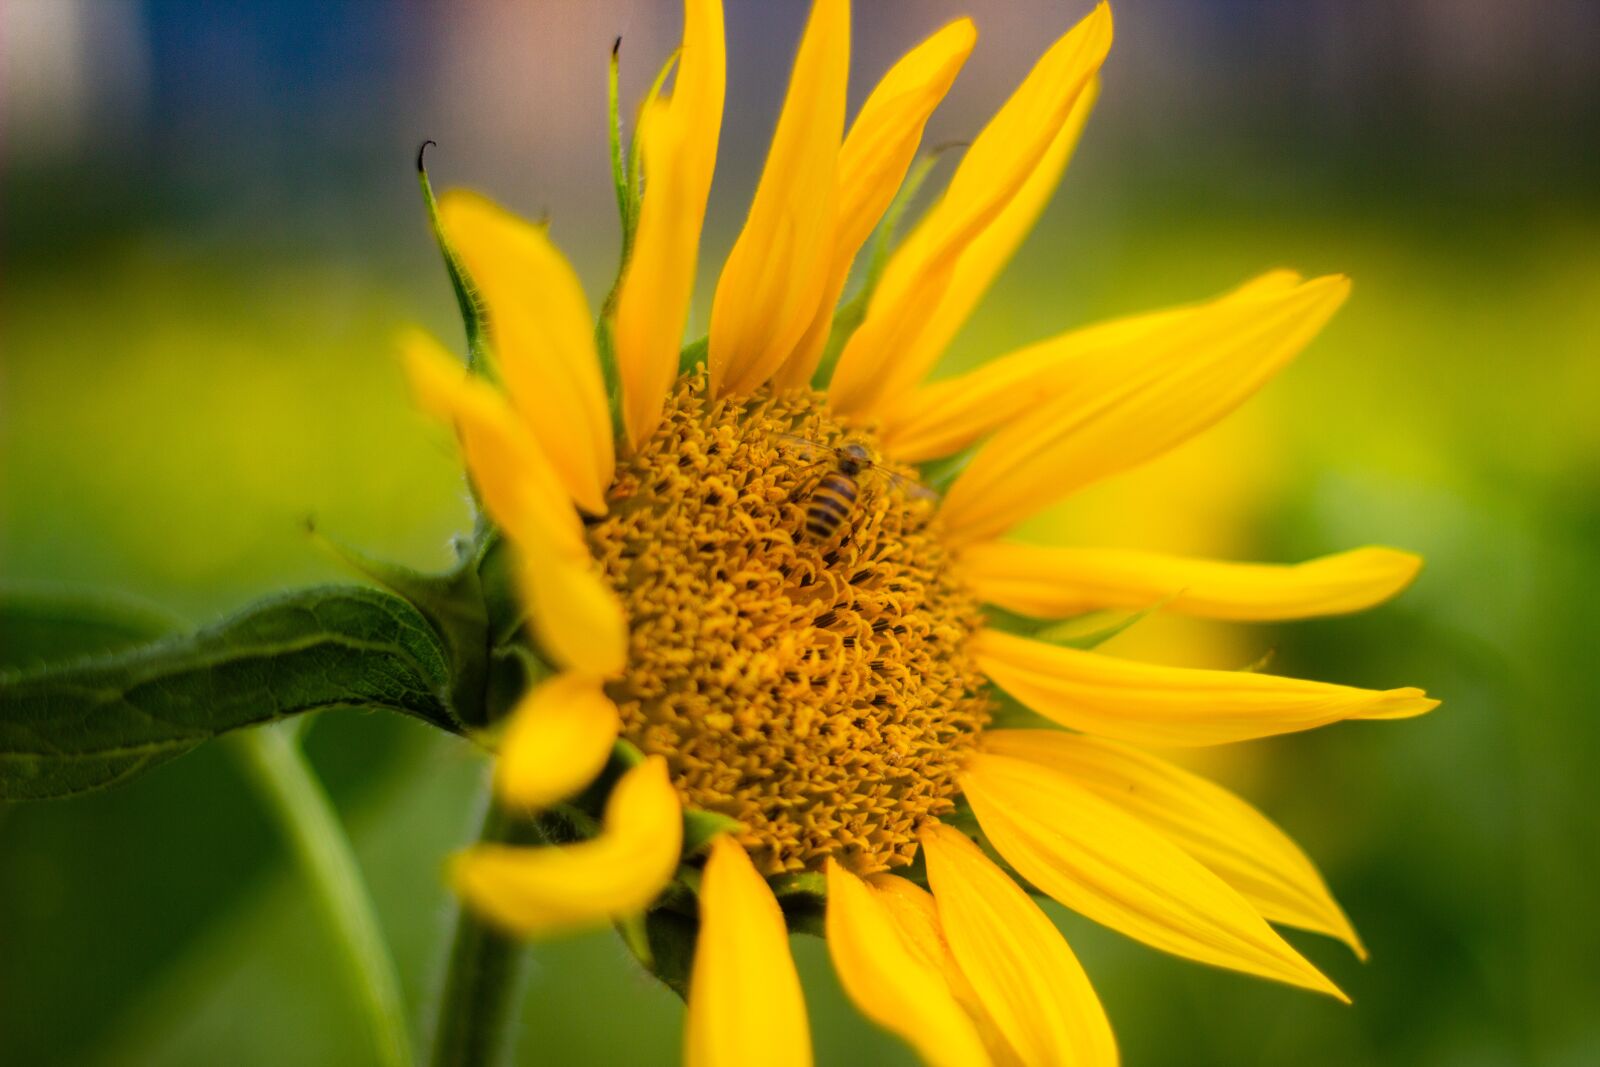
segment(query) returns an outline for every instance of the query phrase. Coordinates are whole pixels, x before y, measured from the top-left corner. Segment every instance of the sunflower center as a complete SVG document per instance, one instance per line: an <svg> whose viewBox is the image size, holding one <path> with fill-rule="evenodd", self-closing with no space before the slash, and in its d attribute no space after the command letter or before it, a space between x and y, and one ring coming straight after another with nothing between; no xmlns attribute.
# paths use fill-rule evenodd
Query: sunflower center
<svg viewBox="0 0 1600 1067"><path fill-rule="evenodd" d="M909 469L879 462L870 434L842 426L828 415L821 394L801 391L711 401L698 378L684 377L675 389L659 431L616 474L609 515L587 527L592 550L627 607L631 625L628 675L609 689L622 714L624 735L647 753L664 755L686 804L735 817L746 827L741 842L765 874L816 869L831 855L863 874L911 862L919 830L952 807L956 771L989 716L978 673L963 650L978 620L977 604L953 579L936 529L935 506Z"/></svg>

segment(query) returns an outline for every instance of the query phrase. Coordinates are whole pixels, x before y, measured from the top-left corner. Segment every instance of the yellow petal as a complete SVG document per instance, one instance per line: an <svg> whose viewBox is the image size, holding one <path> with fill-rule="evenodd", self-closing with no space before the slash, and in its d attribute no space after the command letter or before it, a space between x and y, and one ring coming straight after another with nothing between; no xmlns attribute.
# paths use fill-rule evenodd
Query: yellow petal
<svg viewBox="0 0 1600 1067"><path fill-rule="evenodd" d="M621 674L625 665L628 634L626 614L616 594L588 555L574 556L563 552L536 527L531 527L513 538L519 554L521 589L537 643L555 666L593 677L608 678Z"/></svg>
<svg viewBox="0 0 1600 1067"><path fill-rule="evenodd" d="M636 447L655 430L676 372L695 277L699 240L717 152L725 92L725 48L721 0L685 0L684 35L671 102L656 105L640 128L646 184L633 246L618 293L614 323L614 348L623 391L624 423L630 444Z"/></svg>
<svg viewBox="0 0 1600 1067"><path fill-rule="evenodd" d="M580 520L564 487L544 453L498 391L484 380L474 375L431 336L415 329L403 331L399 339L401 356L418 405L433 416L452 423L461 440L465 461L488 513L514 539L532 525L540 526L565 555L587 554Z"/></svg>
<svg viewBox="0 0 1600 1067"><path fill-rule="evenodd" d="M995 1023L957 962L944 935L933 896L926 889L897 875L881 873L870 876L868 882L890 916L903 942L925 966L942 974L951 993L973 1022L993 1064L999 1067L1021 1067L1023 1062Z"/></svg>
<svg viewBox="0 0 1600 1067"><path fill-rule="evenodd" d="M831 328L834 311L855 257L899 189L920 142L926 122L945 95L976 43L976 30L970 19L963 18L947 25L901 59L878 84L861 109L843 143L838 159L839 209L828 280L807 332L774 378L780 389L807 386L819 362Z"/></svg>
<svg viewBox="0 0 1600 1067"><path fill-rule="evenodd" d="M411 330L401 337L403 359L420 406L455 423L469 469L487 510L518 551L519 578L535 635L555 665L600 678L619 674L625 661L627 630L623 608L590 557L580 521L547 458L501 395L485 381L472 375L426 334Z"/></svg>
<svg viewBox="0 0 1600 1067"><path fill-rule="evenodd" d="M1248 621L1289 620L1359 611L1391 598L1410 584L1422 564L1418 556L1386 547L1365 547L1293 565L1230 563L1141 551L989 542L968 547L960 556L961 572L970 589L983 601L1022 615L1057 618L1102 609L1141 609L1159 603L1164 610L1212 618Z"/></svg>
<svg viewBox="0 0 1600 1067"><path fill-rule="evenodd" d="M728 257L714 297L709 338L708 365L713 394L750 392L765 382L791 352L809 326L828 278L838 211L838 159L843 123L850 40L848 0L816 0L798 53L784 105L746 223Z"/></svg>
<svg viewBox="0 0 1600 1067"><path fill-rule="evenodd" d="M1063 937L1035 902L958 831L938 823L920 838L941 926L953 955L989 1014L1025 1064L1116 1064L1115 1042L1103 1010L1087 978Z"/></svg>
<svg viewBox="0 0 1600 1067"><path fill-rule="evenodd" d="M992 682L1034 711L1072 729L1138 744L1165 746L1194 746L1220 744L1310 729L1347 719L1400 718L1423 714L1439 704L1417 688L1369 690L1253 672L1176 668L1125 660L984 629L969 645L977 664Z"/></svg>
<svg viewBox="0 0 1600 1067"><path fill-rule="evenodd" d="M937 352L915 346L951 286L961 256L1019 193L1055 143L1110 47L1112 31L1109 7L1103 3L1047 51L1014 94L973 142L940 201L891 259L870 302L866 316L844 348L830 388L830 402L839 413L864 417L896 399L923 378Z"/></svg>
<svg viewBox="0 0 1600 1067"><path fill-rule="evenodd" d="M826 939L841 985L864 1015L908 1042L927 1064L959 1067L988 1064L989 1060L975 1026L952 995L941 968L931 963L916 949L906 943L886 905L864 881L830 861L827 872Z"/></svg>
<svg viewBox="0 0 1600 1067"><path fill-rule="evenodd" d="M1000 432L980 448L949 491L942 508L950 542L960 544L989 539L1075 489L1158 456L1216 422L1250 396L1306 345L1344 300L1350 287L1346 278L1330 276L1306 282L1290 290L1220 301L1182 321L1179 328L1154 332L1137 345L1122 346L1079 360L1072 388Z"/></svg>
<svg viewBox="0 0 1600 1067"><path fill-rule="evenodd" d="M569 673L552 677L534 686L514 707L495 762L495 789L503 801L522 808L542 808L566 798L586 787L603 768L614 745L620 724L617 708L604 694L602 681L595 677Z"/></svg>
<svg viewBox="0 0 1600 1067"><path fill-rule="evenodd" d="M1285 833L1252 806L1229 791L1168 762L1119 743L1053 730L994 730L983 734L984 751L1051 767L1106 802L1136 818L1184 850L1236 890L1267 920L1330 935L1346 942L1363 959L1366 955L1357 935L1310 859Z"/></svg>
<svg viewBox="0 0 1600 1067"><path fill-rule="evenodd" d="M1222 302L1287 292L1302 280L1292 271L1273 271L1262 275L1210 302L1127 317L1072 330L987 362L972 371L921 386L904 397L887 400L880 434L884 452L912 463L956 453L988 433L1014 422L1070 389L1082 388L1081 381L1097 365L1133 358L1125 353L1153 345L1152 336L1186 328L1195 316Z"/></svg>
<svg viewBox="0 0 1600 1067"><path fill-rule="evenodd" d="M1017 194L961 255L947 289L909 349L896 356L896 363L919 368L918 380L932 369L1027 235L1058 186L1098 96L1099 80L1096 76L1080 94L1063 127ZM884 397L885 410L897 410L903 394Z"/></svg>
<svg viewBox="0 0 1600 1067"><path fill-rule="evenodd" d="M1239 893L1149 826L1088 792L1063 774L1043 765L984 752L973 756L961 778L962 789L990 842L1020 875L1065 906L1122 933L1173 954L1309 988L1346 1000L1339 990L1280 937Z"/></svg>
<svg viewBox="0 0 1600 1067"><path fill-rule="evenodd" d="M604 494L613 474L614 458L610 417L593 337L594 323L578 279L542 228L522 220L475 193L452 189L439 200L440 218L483 301L496 362L513 401L577 505L594 515L606 512Z"/></svg>
<svg viewBox="0 0 1600 1067"><path fill-rule="evenodd" d="M508 930L528 937L601 924L642 911L669 882L678 864L682 830L681 806L662 757L653 756L621 777L607 802L602 832L594 839L566 846L530 847L478 844L454 857L451 867L452 884L465 901Z"/></svg>
<svg viewBox="0 0 1600 1067"><path fill-rule="evenodd" d="M790 951L786 924L776 899L741 847L725 834L714 838L699 892L701 921L689 989L684 1058L688 1067L748 1067L754 1063L778 1067L806 1067L812 1062L810 1039L802 991Z"/></svg>

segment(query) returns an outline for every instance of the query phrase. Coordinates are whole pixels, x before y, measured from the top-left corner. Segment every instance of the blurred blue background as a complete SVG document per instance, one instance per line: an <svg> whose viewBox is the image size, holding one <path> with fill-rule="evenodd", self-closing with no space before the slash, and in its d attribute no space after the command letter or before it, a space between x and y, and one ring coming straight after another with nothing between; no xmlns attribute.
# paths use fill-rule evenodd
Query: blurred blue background
<svg viewBox="0 0 1600 1067"><path fill-rule="evenodd" d="M1293 559L1372 541L1420 550L1430 563L1416 589L1370 616L1268 629L1151 621L1119 639L1122 654L1234 667L1276 650L1274 669L1360 685L1423 684L1446 705L1418 722L1351 725L1210 754L1202 765L1272 813L1317 859L1374 953L1363 966L1334 944L1292 935L1357 1001L1353 1008L1163 957L1057 913L1105 1000L1129 1064L1579 1065L1600 1062L1600 926L1593 917L1597 820L1600 547L1600 7L1588 2L1123 0L1101 102L1056 202L948 358L954 369L1092 319L1208 296L1273 265L1352 274L1353 300L1300 362L1225 426L1149 468L1095 488L1035 522L1030 533L1246 558ZM0 580L9 585L123 590L201 623L271 589L343 576L300 532L305 515L341 539L419 566L438 565L467 512L451 448L410 409L389 346L396 325L416 320L455 338L454 307L417 198L411 157L428 136L435 183L474 185L551 226L596 297L608 286L618 244L604 145L605 56L621 33L625 100L639 97L679 34L675 3L212 3L8 0L0 9L4 136L0 383ZM64 803L0 808L0 1062L23 1064L365 1063L364 1024L307 892L228 744L217 744L114 791ZM309 743L357 842L419 1019L424 1021L446 932L441 859L469 835L482 764L467 747L390 718L342 714L317 723ZM674 1063L682 1010L598 934L537 947L519 1062ZM761 162L805 5L728 0L729 104L703 257L697 328ZM1026 1L974 9L982 39L926 143L968 139L1084 3ZM901 1062L907 1055L844 1004L818 941L797 939L822 1063ZM972 4L858 2L852 101L908 46Z"/></svg>

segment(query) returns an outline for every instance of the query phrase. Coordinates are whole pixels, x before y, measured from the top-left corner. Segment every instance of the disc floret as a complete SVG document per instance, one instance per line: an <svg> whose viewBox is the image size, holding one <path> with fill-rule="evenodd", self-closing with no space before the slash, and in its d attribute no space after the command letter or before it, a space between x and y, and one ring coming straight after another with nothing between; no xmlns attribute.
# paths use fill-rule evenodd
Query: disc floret
<svg viewBox="0 0 1600 1067"><path fill-rule="evenodd" d="M915 472L893 466L860 472L856 507L834 535L822 540L806 531L806 504L819 478L837 471L833 450L856 444L872 451L871 430L845 426L829 415L820 395L805 390L710 400L699 381L687 376L676 388L657 434L618 469L608 516L588 526L588 541L631 618L628 675L611 686L626 737L647 753L664 755L686 804L732 816L743 824L742 842L764 874L820 869L829 855L862 874L910 862L919 830L952 808L956 774L989 715L981 677L962 650L981 620L977 605L952 577L932 501L906 489ZM814 443L814 455L799 455L786 441Z"/></svg>

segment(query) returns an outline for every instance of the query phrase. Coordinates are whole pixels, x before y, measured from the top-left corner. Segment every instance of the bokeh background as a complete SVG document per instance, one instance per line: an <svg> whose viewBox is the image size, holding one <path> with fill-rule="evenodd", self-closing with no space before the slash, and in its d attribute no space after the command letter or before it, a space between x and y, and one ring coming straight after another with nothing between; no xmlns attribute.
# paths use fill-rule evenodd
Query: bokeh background
<svg viewBox="0 0 1600 1067"><path fill-rule="evenodd" d="M1417 722L1347 725L1202 756L1205 767L1258 802L1314 854L1374 953L1364 966L1333 942L1290 935L1356 999L1353 1007L1160 956L1056 911L1107 1004L1129 1064L1579 1065L1600 1062L1600 925L1595 918L1600 595L1600 6L1491 0L1122 0L1102 100L1053 207L949 356L954 369L1092 319L1208 296L1273 265L1352 274L1354 298L1299 362L1224 426L1153 466L1098 487L1042 517L1030 534L1285 561L1373 541L1418 549L1429 561L1420 583L1394 604L1354 619L1250 629L1151 620L1118 639L1120 653L1229 668L1276 652L1273 669L1364 685L1423 684L1446 705ZM301 533L305 515L342 539L419 566L440 564L467 511L449 443L409 409L389 341L406 320L455 338L454 307L418 202L411 157L427 136L436 184L472 184L551 225L596 296L609 284L618 242L603 140L605 55L621 33L625 98L636 99L677 38L674 3L209 3L7 0L0 7L4 118L0 405L0 577L10 585L121 590L199 624L272 589L344 576ZM357 1064L367 1061L365 1026L317 912L231 745L221 742L103 795L0 810L0 1062L23 1064ZM357 844L422 1028L445 941L441 857L469 836L482 763L466 746L388 717L346 714L317 723L309 744ZM682 1009L636 970L609 934L539 945L526 995L519 1063L676 1063ZM926 142L969 139L1049 40L1087 10L1080 0L989 4L858 2L852 100L903 50L964 8L977 8L981 43ZM757 174L805 9L796 1L728 0L730 92L695 329ZM843 1002L818 940L797 939L821 1063L910 1062Z"/></svg>

